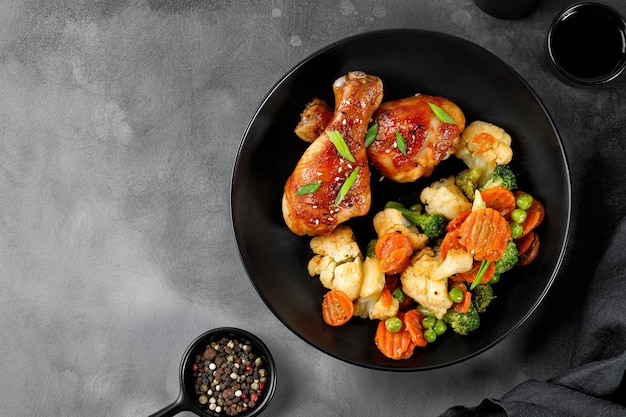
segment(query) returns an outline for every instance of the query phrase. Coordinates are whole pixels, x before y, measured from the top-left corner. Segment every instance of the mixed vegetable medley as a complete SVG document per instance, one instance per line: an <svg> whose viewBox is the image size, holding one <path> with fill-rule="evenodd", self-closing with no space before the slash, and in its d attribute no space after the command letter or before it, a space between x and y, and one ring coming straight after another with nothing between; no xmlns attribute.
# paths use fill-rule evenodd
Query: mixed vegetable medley
<svg viewBox="0 0 626 417"><path fill-rule="evenodd" d="M541 202L530 193L518 188L516 175L509 166L513 156L510 136L501 128L485 121L473 121L462 133L454 155L467 165L462 171L433 182L422 190L418 201L409 206L391 200L373 218L372 226L377 236L362 251L349 224L343 224L327 235L312 237L310 246L314 254L307 267L310 276L318 276L323 286L328 289L322 303L322 318L329 326L339 326L358 318L378 321L374 339L375 346L387 357L393 359L408 359L417 347L424 347L451 331L466 336L480 327L480 318L495 297L498 282L507 271L531 263L539 252L539 237L535 229L543 222L545 212Z"/></svg>

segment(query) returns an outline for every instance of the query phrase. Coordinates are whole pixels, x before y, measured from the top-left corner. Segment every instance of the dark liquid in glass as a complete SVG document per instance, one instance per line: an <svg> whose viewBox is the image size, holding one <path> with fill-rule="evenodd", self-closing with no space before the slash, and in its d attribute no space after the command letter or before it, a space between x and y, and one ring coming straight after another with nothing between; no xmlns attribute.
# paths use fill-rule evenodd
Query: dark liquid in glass
<svg viewBox="0 0 626 417"><path fill-rule="evenodd" d="M601 78L612 73L626 61L626 30L622 21L616 17L607 13L603 10L586 8L585 10L575 10L558 23L553 32L552 45L554 57L566 72L579 79L591 80Z"/></svg>

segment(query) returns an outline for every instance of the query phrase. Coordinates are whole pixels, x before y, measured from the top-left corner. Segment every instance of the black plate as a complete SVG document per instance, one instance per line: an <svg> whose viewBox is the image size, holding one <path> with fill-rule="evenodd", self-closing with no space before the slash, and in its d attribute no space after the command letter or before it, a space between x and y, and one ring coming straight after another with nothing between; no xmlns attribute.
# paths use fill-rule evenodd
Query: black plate
<svg viewBox="0 0 626 417"><path fill-rule="evenodd" d="M366 367L390 370L423 370L452 364L468 358L493 346L521 325L539 305L555 279L565 251L569 228L571 205L571 189L567 162L558 133L545 108L529 86L509 67L491 53L467 41L444 34L415 30L390 30L363 34L333 44L307 58L282 78L263 100L245 132L233 172L231 195L233 228L242 260L252 282L268 307L287 327L304 340L324 352L344 361ZM456 102L464 112L468 122L479 119L497 124L509 132L513 139L514 158L511 165L518 175L520 187L532 193L544 203L547 215L540 229L541 251L534 264L508 272L495 287L498 298L483 317L480 329L469 337L461 337L450 331L433 345L416 349L412 359L394 362L382 356L373 343L376 322L356 318L341 328L328 327L321 319L320 306L325 291L317 278L309 278L306 267L312 254L309 248L310 238L296 236L285 226L281 212L281 198L285 182L307 145L292 133L304 105L314 97L322 98L333 106L332 82L352 69L380 76L383 81L386 101L420 93L445 96ZM372 214L390 199L416 203L421 188L461 167L454 157L437 168L431 177L412 184L393 184L389 181L378 182L378 175L373 169ZM362 245L373 232L371 216L349 221Z"/></svg>

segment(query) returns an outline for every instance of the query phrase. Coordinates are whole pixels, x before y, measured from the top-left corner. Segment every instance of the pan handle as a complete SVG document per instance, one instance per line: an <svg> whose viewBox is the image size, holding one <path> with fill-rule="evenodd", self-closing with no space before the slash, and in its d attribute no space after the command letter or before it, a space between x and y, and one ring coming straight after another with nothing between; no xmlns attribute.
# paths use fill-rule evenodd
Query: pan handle
<svg viewBox="0 0 626 417"><path fill-rule="evenodd" d="M168 405L162 409L150 415L149 417L170 417L174 416L183 411L187 409L186 405L186 401L184 395L180 394L177 400Z"/></svg>

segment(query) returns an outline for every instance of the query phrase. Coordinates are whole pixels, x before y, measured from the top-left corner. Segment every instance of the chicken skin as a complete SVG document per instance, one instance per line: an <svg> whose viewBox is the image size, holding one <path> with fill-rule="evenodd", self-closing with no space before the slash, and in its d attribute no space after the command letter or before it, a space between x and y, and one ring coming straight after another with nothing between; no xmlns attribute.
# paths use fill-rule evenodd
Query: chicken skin
<svg viewBox="0 0 626 417"><path fill-rule="evenodd" d="M368 214L371 202L370 173L364 140L370 119L382 101L383 88L381 79L356 70L338 79L333 83L335 110L332 118L321 135L311 143L302 156L285 184L282 202L283 217L290 230L297 235L308 235L312 236L328 234L338 225L351 218Z"/></svg>
<svg viewBox="0 0 626 417"><path fill-rule="evenodd" d="M438 163L455 153L460 133L465 129L465 116L456 104L445 98L418 94L414 96L382 103L374 114L372 123L378 123L378 132L375 140L367 149L367 155L370 161L384 176L401 183L412 182L421 177L429 177ZM442 121L435 113L431 105L432 104L445 111L456 123Z"/></svg>
<svg viewBox="0 0 626 417"><path fill-rule="evenodd" d="M301 115L301 119L294 131L299 138L307 142L311 142L318 138L323 132L333 116L333 112L326 102L318 98L314 98L311 102L307 103Z"/></svg>

